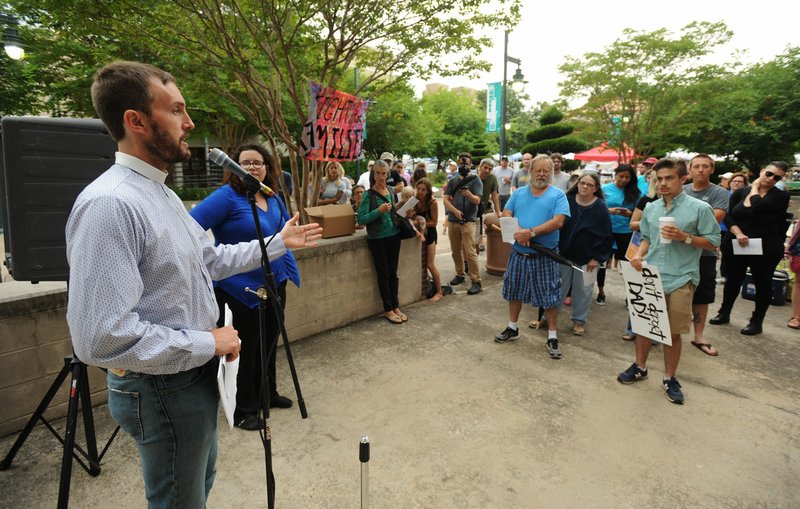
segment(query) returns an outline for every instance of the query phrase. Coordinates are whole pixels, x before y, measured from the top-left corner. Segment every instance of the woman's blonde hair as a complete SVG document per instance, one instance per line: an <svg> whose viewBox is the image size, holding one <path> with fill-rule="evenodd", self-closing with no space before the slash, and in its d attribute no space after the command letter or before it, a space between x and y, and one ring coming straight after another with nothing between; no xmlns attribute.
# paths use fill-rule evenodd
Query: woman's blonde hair
<svg viewBox="0 0 800 509"><path fill-rule="evenodd" d="M338 187L341 180L344 175L344 170L342 166L339 162L334 162L328 163L325 168L325 173L323 179L323 185L330 182L335 182ZM337 173L336 181L334 181L327 179L331 169L336 169Z"/></svg>

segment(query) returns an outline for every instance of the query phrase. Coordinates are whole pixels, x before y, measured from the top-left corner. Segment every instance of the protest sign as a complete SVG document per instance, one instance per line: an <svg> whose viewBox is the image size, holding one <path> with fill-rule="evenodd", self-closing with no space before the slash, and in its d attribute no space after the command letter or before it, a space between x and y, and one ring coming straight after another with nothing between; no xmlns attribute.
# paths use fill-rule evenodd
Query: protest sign
<svg viewBox="0 0 800 509"><path fill-rule="evenodd" d="M361 158L362 146L365 134L367 106L368 102L357 97L329 87L324 87L310 80L309 117L303 128L300 145L306 159L322 161L350 161Z"/></svg>
<svg viewBox="0 0 800 509"><path fill-rule="evenodd" d="M671 346L672 342L665 296L659 269L655 266L644 264L641 272L636 270L627 262L621 260L620 264L625 284L626 297L628 304L628 311L633 332L642 336Z"/></svg>

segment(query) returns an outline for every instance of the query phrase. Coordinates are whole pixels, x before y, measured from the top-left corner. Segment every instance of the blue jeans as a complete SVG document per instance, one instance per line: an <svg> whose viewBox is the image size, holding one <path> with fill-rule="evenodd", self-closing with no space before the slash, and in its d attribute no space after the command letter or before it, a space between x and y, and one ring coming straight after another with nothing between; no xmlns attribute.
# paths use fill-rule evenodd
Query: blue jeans
<svg viewBox="0 0 800 509"><path fill-rule="evenodd" d="M122 378L110 372L107 378L109 390L108 400L109 410L115 421L135 439L140 457L149 509L176 508L203 508L214 481L217 450L217 424L219 400L216 378L219 360L215 357L203 366L172 375L150 375L128 371Z"/></svg>
<svg viewBox="0 0 800 509"><path fill-rule="evenodd" d="M562 283L561 288L561 297L559 303L559 308L568 294L570 287L572 290L572 321L584 325L587 323L594 285L584 286L582 273L568 266L560 265Z"/></svg>

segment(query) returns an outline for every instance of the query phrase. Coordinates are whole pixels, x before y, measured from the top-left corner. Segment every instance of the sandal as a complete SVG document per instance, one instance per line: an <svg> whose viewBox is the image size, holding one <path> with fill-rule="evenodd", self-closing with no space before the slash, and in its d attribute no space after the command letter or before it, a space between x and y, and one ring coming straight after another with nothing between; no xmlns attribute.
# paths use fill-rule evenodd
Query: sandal
<svg viewBox="0 0 800 509"><path fill-rule="evenodd" d="M626 341L631 341L635 339L635 334L631 333L626 333L622 335L622 339Z"/></svg>
<svg viewBox="0 0 800 509"><path fill-rule="evenodd" d="M796 317L792 317L787 323L787 327L798 330L800 330L800 318Z"/></svg>
<svg viewBox="0 0 800 509"><path fill-rule="evenodd" d="M407 322L408 321L408 317L403 313L399 311L395 311L396 316L403 322Z"/></svg>
<svg viewBox="0 0 800 509"><path fill-rule="evenodd" d="M715 350L712 350L712 345L709 343L698 343L694 341L691 341L691 344L700 350L707 355L711 356L715 356L719 355L719 352Z"/></svg>
<svg viewBox="0 0 800 509"><path fill-rule="evenodd" d="M384 315L386 314L382 315L386 320L393 324L401 324L404 322L403 321L398 315L394 314L390 315Z"/></svg>

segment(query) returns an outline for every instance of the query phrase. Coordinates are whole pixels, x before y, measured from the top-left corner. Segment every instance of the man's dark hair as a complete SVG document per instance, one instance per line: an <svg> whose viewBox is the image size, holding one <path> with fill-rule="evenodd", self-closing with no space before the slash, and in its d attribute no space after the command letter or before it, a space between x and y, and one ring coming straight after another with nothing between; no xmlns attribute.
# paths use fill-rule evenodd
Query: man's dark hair
<svg viewBox="0 0 800 509"><path fill-rule="evenodd" d="M469 159L471 163L473 159L471 153L467 152L463 152L459 154L458 159L460 160L465 157Z"/></svg>
<svg viewBox="0 0 800 509"><path fill-rule="evenodd" d="M116 141L122 140L125 135L123 117L126 110L135 110L150 115L153 98L150 89L150 82L153 77L165 85L175 81L174 77L169 73L144 63L128 61L115 61L98 70L95 74L91 88L91 96L94 107L112 137Z"/></svg>
<svg viewBox="0 0 800 509"><path fill-rule="evenodd" d="M502 156L501 158L501 162L503 161L508 162L509 160L507 156Z"/></svg>
<svg viewBox="0 0 800 509"><path fill-rule="evenodd" d="M653 171L657 172L659 170L664 168L669 169L677 169L680 177L684 177L688 174L685 162L681 164L676 160L672 158L661 158L653 167Z"/></svg>
<svg viewBox="0 0 800 509"><path fill-rule="evenodd" d="M266 174L263 183L277 192L281 190L279 180L281 176L277 167L276 160L268 150L260 144L248 143L239 147L231 156L234 161L239 162L239 158L242 152L249 150L258 152L262 157L264 161L266 169ZM246 194L246 189L242 179L228 170L225 170L222 182L222 185L228 184L240 194Z"/></svg>
<svg viewBox="0 0 800 509"><path fill-rule="evenodd" d="M767 166L772 166L776 168L777 169L781 170L785 173L789 171L789 167L788 163L784 161L778 160L779 161L774 161L770 162Z"/></svg>
<svg viewBox="0 0 800 509"><path fill-rule="evenodd" d="M563 164L563 161L564 159L562 154L558 152L552 152L554 153L550 154L550 158L554 160L557 159L559 159Z"/></svg>

